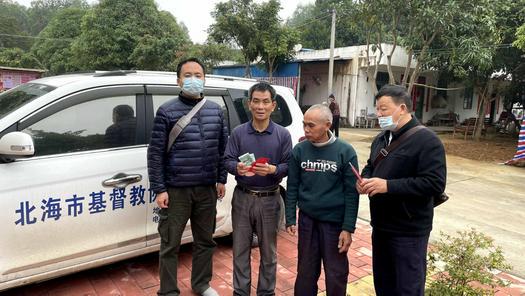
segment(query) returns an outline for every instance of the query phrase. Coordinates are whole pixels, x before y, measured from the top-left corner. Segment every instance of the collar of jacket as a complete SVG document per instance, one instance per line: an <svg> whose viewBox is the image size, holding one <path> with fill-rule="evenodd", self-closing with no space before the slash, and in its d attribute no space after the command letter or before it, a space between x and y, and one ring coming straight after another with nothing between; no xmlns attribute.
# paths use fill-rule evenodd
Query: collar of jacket
<svg viewBox="0 0 525 296"><path fill-rule="evenodd" d="M325 142L321 143L316 143L310 142L312 145L318 148L322 147L327 146L335 142L336 140L336 138L334 134L329 130L328 131L329 140Z"/></svg>
<svg viewBox="0 0 525 296"><path fill-rule="evenodd" d="M196 99L192 98L190 98L184 95L181 90L179 95L179 99L185 104L187 105L194 106L202 100L203 98Z"/></svg>
<svg viewBox="0 0 525 296"><path fill-rule="evenodd" d="M393 136L392 139L392 141L400 137L400 136L411 128L416 126L420 124L419 123L417 119L413 116L411 117L413 118L397 131L393 132L391 132ZM388 138L389 136L388 132L385 136Z"/></svg>

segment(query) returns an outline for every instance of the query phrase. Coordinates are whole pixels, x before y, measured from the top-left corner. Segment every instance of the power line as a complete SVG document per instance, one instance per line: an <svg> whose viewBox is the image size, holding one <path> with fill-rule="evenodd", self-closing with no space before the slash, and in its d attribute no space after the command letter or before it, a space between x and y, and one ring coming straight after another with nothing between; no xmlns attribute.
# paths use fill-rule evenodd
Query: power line
<svg viewBox="0 0 525 296"><path fill-rule="evenodd" d="M446 54L455 52L456 50L455 51L456 48L453 49L449 48L434 48L432 49L428 49L427 52L436 53ZM509 48L513 47L512 44L508 43L506 44L491 45L481 46L476 47L479 48L491 48L500 49ZM413 50L414 54L417 54L422 52L422 50Z"/></svg>
<svg viewBox="0 0 525 296"><path fill-rule="evenodd" d="M318 17L309 19L309 20L304 22L304 23L297 25L291 25L288 27L297 28L303 27L312 23L316 21L321 20L326 18L331 17L331 12L329 12L319 16Z"/></svg>
<svg viewBox="0 0 525 296"><path fill-rule="evenodd" d="M25 35L20 35L10 34L0 33L0 36L13 37L23 38L36 39L48 40L63 41L68 41L70 42L74 40L75 39L69 38L50 38L33 36Z"/></svg>

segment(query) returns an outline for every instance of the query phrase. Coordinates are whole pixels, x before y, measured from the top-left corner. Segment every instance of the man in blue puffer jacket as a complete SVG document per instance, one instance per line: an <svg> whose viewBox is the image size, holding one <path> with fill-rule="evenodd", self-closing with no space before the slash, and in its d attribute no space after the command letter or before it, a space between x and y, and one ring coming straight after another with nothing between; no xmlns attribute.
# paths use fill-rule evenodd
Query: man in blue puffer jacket
<svg viewBox="0 0 525 296"><path fill-rule="evenodd" d="M203 64L195 58L180 62L177 69L178 83L182 88L179 97L164 103L157 111L148 152L148 170L151 187L156 194L156 202L160 208L158 228L161 240L159 263L160 285L158 295L179 295L180 291L177 284L178 255L183 231L189 218L194 241L191 282L192 288L196 293L207 296L219 295L209 284L212 277L212 256L216 245L212 238L215 226L216 208L216 201L224 196L227 177L223 156L228 137L228 131L224 119L223 112L219 105L210 101L206 102L177 137L170 151L166 151L170 132L177 121L183 116L189 113L196 104L203 99L205 72Z"/></svg>

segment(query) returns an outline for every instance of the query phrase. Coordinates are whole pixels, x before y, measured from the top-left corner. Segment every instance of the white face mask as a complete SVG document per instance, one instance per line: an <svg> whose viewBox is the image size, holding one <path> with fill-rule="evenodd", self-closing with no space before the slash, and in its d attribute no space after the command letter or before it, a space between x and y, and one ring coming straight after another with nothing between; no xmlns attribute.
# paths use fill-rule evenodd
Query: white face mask
<svg viewBox="0 0 525 296"><path fill-rule="evenodd" d="M187 94L193 97L202 97L202 95L204 88L204 80L200 79L193 76L192 77L188 77L183 79L182 91Z"/></svg>
<svg viewBox="0 0 525 296"><path fill-rule="evenodd" d="M399 111L399 110L401 106L399 106L394 112L392 115L388 116L386 116L378 117L378 122L380 126L381 129L386 130L392 131L396 130L397 127L400 119L400 116L397 121L397 122L394 123L393 120L393 114L394 114Z"/></svg>

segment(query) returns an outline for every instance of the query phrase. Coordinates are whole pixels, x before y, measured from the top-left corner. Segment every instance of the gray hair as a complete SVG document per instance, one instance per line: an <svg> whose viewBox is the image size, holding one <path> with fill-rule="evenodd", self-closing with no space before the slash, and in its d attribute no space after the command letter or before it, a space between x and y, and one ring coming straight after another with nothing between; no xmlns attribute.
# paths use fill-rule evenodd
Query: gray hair
<svg viewBox="0 0 525 296"><path fill-rule="evenodd" d="M333 116L331 111L328 106L327 106L323 104L314 104L316 105L312 105L306 112L308 112L312 110L319 110L320 114L320 118L331 123L332 123L333 119Z"/></svg>

